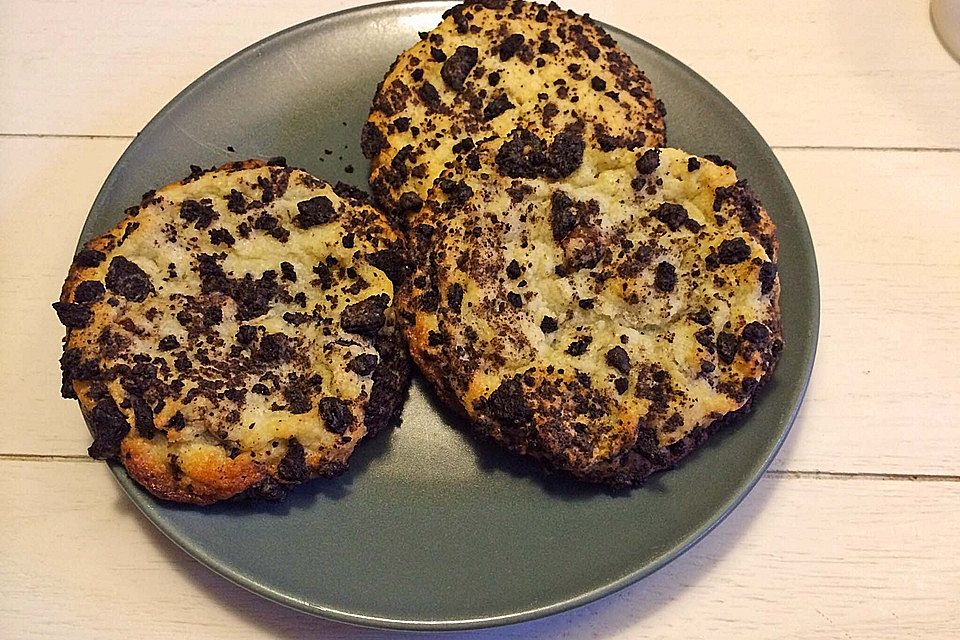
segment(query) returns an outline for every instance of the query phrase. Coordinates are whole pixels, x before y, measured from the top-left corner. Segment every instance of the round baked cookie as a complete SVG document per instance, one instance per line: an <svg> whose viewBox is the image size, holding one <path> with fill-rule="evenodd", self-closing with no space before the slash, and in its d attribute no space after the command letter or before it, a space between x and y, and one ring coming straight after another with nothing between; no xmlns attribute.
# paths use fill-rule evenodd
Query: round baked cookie
<svg viewBox="0 0 960 640"><path fill-rule="evenodd" d="M670 466L699 445L713 428L747 408L782 350L775 226L751 189L725 160L694 157L678 149L651 149L605 151L587 149L579 166L566 179L512 178L503 172L504 158L484 158L485 171L440 178L422 210L411 219L409 236L415 271L400 291L397 302L412 356L443 400L469 418L476 430L514 452L533 456L582 480L625 487Z"/></svg>
<svg viewBox="0 0 960 640"><path fill-rule="evenodd" d="M488 0L457 5L444 14L444 21L396 59L376 93L368 120L362 132L362 150L371 163L370 186L376 202L397 222L419 208L434 180L457 159L476 169L475 144L492 137L504 138L518 126L542 138L545 153L568 154L587 143L606 149L665 144L664 104L654 98L650 81L606 32L586 16L530 2ZM558 164L556 178L566 175Z"/></svg>
<svg viewBox="0 0 960 640"><path fill-rule="evenodd" d="M62 360L63 396L77 398L94 438L88 454L97 459L119 459L132 477L159 498L203 505L240 495L280 497L288 485L342 472L359 440L397 422L408 386L409 366L393 305L394 289L408 270L402 243L382 215L365 202L365 194L347 185L332 186L296 168L248 160L205 172L196 168L189 178L148 193L114 229L88 243L75 258L55 311L67 329Z"/></svg>

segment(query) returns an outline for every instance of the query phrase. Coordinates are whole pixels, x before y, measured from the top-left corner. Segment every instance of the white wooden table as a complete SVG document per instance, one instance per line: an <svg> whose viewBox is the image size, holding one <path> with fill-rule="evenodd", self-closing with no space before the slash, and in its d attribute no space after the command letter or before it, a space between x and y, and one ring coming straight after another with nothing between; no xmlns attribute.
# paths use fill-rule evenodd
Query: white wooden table
<svg viewBox="0 0 960 640"><path fill-rule="evenodd" d="M477 638L960 638L960 65L937 44L924 0L814 0L775 4L762 0L718 0L690 2L568 0L565 4L639 35L688 63L734 101L774 147L800 195L816 243L822 291L820 351L805 405L781 456L741 507L701 544L659 573L598 603L541 621L472 635ZM219 60L276 30L356 2L329 0L152 0L0 1L0 512L0 638L384 638L392 634L327 623L262 600L210 573L165 539L126 501L105 465L85 458L88 436L75 403L58 399L58 360L62 331L52 310L86 213L102 181L133 136L179 90Z"/></svg>

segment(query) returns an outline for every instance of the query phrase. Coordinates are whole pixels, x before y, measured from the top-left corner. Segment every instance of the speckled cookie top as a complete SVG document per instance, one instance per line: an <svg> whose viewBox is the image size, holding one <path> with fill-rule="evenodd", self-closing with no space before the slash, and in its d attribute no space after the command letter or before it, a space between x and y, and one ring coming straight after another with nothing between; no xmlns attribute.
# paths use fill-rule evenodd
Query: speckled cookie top
<svg viewBox="0 0 960 640"><path fill-rule="evenodd" d="M395 421L406 388L407 365L392 306L394 290L406 273L403 243L359 191L344 185L333 187L300 170L253 161L204 172L197 170L185 180L148 193L114 230L88 243L75 260L56 311L68 330L62 362L65 396L78 396L95 438L89 454L98 458L119 458L138 481L163 498L206 504L250 489L274 495L285 485L341 471L359 439Z"/></svg>
<svg viewBox="0 0 960 640"><path fill-rule="evenodd" d="M436 177L455 162L465 162L470 171L477 169L474 145L491 138L505 139L518 125L540 137L548 147L556 141L565 146L576 138L603 149L664 144L664 106L655 98L649 81L609 35L587 17L549 5L526 2L487 1L461 4L446 12L443 22L397 58L376 93L368 122L363 130L362 149L371 162L371 188L379 204L398 220L418 209Z"/></svg>
<svg viewBox="0 0 960 640"><path fill-rule="evenodd" d="M411 250L418 268L401 291L398 302L413 357L444 398L469 416L478 430L516 451L536 456L583 479L628 485L673 462L706 427L748 405L761 380L772 368L781 349L775 228L761 203L731 165L717 158L699 158L675 149L582 150L558 179L548 155L530 164L531 153L512 153L496 146L478 149L482 168L474 173L451 172L439 179L424 208L410 220ZM513 135L521 146L532 140L530 131Z"/></svg>

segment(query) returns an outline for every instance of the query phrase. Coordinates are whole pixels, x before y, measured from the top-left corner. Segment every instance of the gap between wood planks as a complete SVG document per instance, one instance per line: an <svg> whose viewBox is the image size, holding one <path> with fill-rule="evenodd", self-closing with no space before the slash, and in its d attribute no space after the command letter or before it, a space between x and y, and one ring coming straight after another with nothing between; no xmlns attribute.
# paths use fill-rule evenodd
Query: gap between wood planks
<svg viewBox="0 0 960 640"><path fill-rule="evenodd" d="M0 138L36 138L40 139L49 138L78 139L106 139L133 140L137 135L94 134L58 134L36 133L28 133L0 132Z"/></svg>
<svg viewBox="0 0 960 640"><path fill-rule="evenodd" d="M881 152L885 151L916 152L954 153L960 152L960 147L888 146L802 145L770 145L771 149L778 150L831 150L854 151ZM130 140L136 139L136 135L96 134L61 134L0 132L0 138L28 138L99 139Z"/></svg>
<svg viewBox="0 0 960 640"><path fill-rule="evenodd" d="M778 478L834 479L845 480L868 479L876 480L922 482L960 482L960 475L940 474L877 473L871 472L842 472L820 471L782 470L767 470L763 475ZM51 454L30 454L0 453L0 462L8 461L15 462L70 462L93 463L99 462L82 454L55 455Z"/></svg>

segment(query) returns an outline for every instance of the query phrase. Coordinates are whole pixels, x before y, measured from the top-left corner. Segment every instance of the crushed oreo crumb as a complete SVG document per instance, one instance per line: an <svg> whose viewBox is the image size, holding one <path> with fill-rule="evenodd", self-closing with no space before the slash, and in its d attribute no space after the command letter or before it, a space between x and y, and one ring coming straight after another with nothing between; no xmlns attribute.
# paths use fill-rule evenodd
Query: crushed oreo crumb
<svg viewBox="0 0 960 640"><path fill-rule="evenodd" d="M556 319L550 316L544 316L541 321L540 326L541 330L544 334L548 334L557 331L558 327L558 323Z"/></svg>
<svg viewBox="0 0 960 640"><path fill-rule="evenodd" d="M74 302L84 304L91 304L101 300L105 292L105 287L101 282L94 280L83 281L76 285L73 295Z"/></svg>
<svg viewBox="0 0 960 640"><path fill-rule="evenodd" d="M738 237L731 239L725 240L718 246L717 255L720 263L728 265L736 264L744 261L750 258L751 250L743 238Z"/></svg>
<svg viewBox="0 0 960 640"><path fill-rule="evenodd" d="M636 169L640 175L647 175L652 173L659 167L660 157L660 150L655 148L650 148L645 151L636 162Z"/></svg>
<svg viewBox="0 0 960 640"><path fill-rule="evenodd" d="M319 404L319 414L326 428L333 433L342 434L348 430L354 423L354 418L347 404L341 399L334 397L325 397L320 399Z"/></svg>
<svg viewBox="0 0 960 640"><path fill-rule="evenodd" d="M758 275L762 293L767 294L771 292L777 275L778 270L777 265L771 262L764 262L761 266Z"/></svg>
<svg viewBox="0 0 960 640"><path fill-rule="evenodd" d="M340 324L345 331L359 335L374 336L386 324L385 311L389 303L389 295L382 293L345 307L341 315Z"/></svg>
<svg viewBox="0 0 960 640"><path fill-rule="evenodd" d="M130 431L130 424L118 407L112 397L108 395L96 403L88 417L88 422L94 438L93 442L88 449L88 456L101 460L116 459L119 455L121 442Z"/></svg>
<svg viewBox="0 0 960 640"><path fill-rule="evenodd" d="M373 372L377 365L379 360L377 355L373 354L361 354L351 360L347 367L347 369L361 376L368 376Z"/></svg>
<svg viewBox="0 0 960 640"><path fill-rule="evenodd" d="M135 263L122 256L115 256L111 260L105 282L108 290L134 302L142 302L154 289L148 275Z"/></svg>
<svg viewBox="0 0 960 640"><path fill-rule="evenodd" d="M624 375L628 375L631 370L631 361L625 349L620 346L615 346L607 352L605 359L606 363Z"/></svg>
<svg viewBox="0 0 960 640"><path fill-rule="evenodd" d="M510 426L527 424L533 420L533 411L525 397L522 385L518 379L512 377L502 382L500 386L486 399L485 406L491 417Z"/></svg>
<svg viewBox="0 0 960 640"><path fill-rule="evenodd" d="M586 352L592 341L592 337L588 336L582 336L582 337L572 342L566 349L566 353L573 356L579 356Z"/></svg>
<svg viewBox="0 0 960 640"><path fill-rule="evenodd" d="M305 229L332 221L337 215L330 198L321 195L297 203L298 214L294 215L294 222L299 227Z"/></svg>
<svg viewBox="0 0 960 640"><path fill-rule="evenodd" d="M664 202L653 213L655 218L666 225L672 231L677 231L688 221L688 215L685 207L681 204L669 203Z"/></svg>
<svg viewBox="0 0 960 640"><path fill-rule="evenodd" d="M440 74L446 85L456 91L461 91L464 87L464 83L467 77L478 61L478 52L477 48L461 45L456 48L455 53L445 60L441 68Z"/></svg>
<svg viewBox="0 0 960 640"><path fill-rule="evenodd" d="M501 115L507 111L515 107L508 97L505 93L501 93L485 106L483 112L483 118L485 121L489 121Z"/></svg>
<svg viewBox="0 0 960 640"><path fill-rule="evenodd" d="M302 445L295 437L290 437L287 443L287 450L285 455L278 465L277 470L277 474L280 479L287 482L295 483L299 483L308 479L310 474L309 469L306 463L305 449Z"/></svg>
<svg viewBox="0 0 960 640"><path fill-rule="evenodd" d="M499 57L501 61L507 61L517 53L524 43L524 36L518 33L514 33L502 41L498 48Z"/></svg>
<svg viewBox="0 0 960 640"><path fill-rule="evenodd" d="M100 251L86 248L84 248L75 256L74 261L75 264L82 267L90 268L98 266L106 259L106 254Z"/></svg>
<svg viewBox="0 0 960 640"><path fill-rule="evenodd" d="M676 268L671 264L665 261L659 263L656 268L655 273L654 286L659 290L663 292L672 292L676 286L677 280Z"/></svg>
<svg viewBox="0 0 960 640"><path fill-rule="evenodd" d="M74 303L57 302L52 305L57 314L59 320L65 327L72 328L81 328L87 326L90 322L92 318L92 312L88 306Z"/></svg>
<svg viewBox="0 0 960 640"><path fill-rule="evenodd" d="M770 332L767 326L759 322L754 321L747 324L744 328L741 335L744 340L755 345L762 345L766 343L770 336Z"/></svg>
<svg viewBox="0 0 960 640"><path fill-rule="evenodd" d="M722 332L717 335L716 342L717 354L722 363L729 364L733 362L739 348L739 341L736 335L726 332Z"/></svg>
<svg viewBox="0 0 960 640"><path fill-rule="evenodd" d="M368 121L364 125L361 131L361 151L365 158L371 159L377 156L384 148L388 147L389 144L385 136L376 125Z"/></svg>
<svg viewBox="0 0 960 640"><path fill-rule="evenodd" d="M464 292L463 286L458 283L452 283L447 290L447 304L454 312L459 313L461 312L461 308Z"/></svg>

